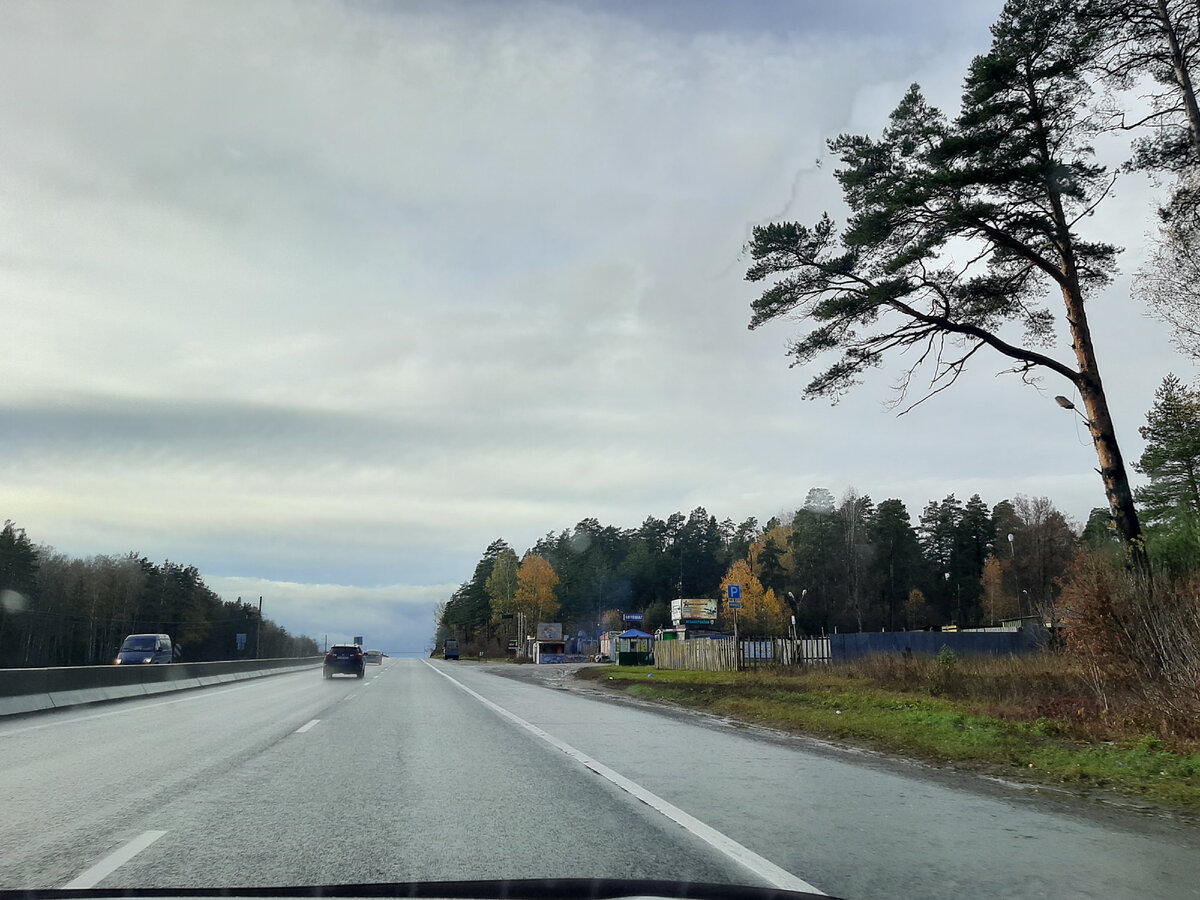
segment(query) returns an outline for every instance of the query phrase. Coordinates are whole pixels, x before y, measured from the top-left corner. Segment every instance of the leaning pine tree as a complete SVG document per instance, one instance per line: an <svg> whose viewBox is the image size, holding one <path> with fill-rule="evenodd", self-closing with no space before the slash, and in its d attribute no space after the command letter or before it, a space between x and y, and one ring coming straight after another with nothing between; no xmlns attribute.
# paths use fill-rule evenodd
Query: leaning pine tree
<svg viewBox="0 0 1200 900"><path fill-rule="evenodd" d="M1084 73L1098 49L1098 34L1080 19L1071 0L1009 0L994 27L991 51L975 59L967 75L961 112L953 122L927 103L917 85L907 92L880 138L844 135L829 143L844 165L836 173L852 215L841 234L826 214L812 228L790 222L756 227L749 247L754 261L746 278L771 284L752 305L751 329L784 316L810 325L788 348L796 366L808 364L834 350L841 355L809 381L805 395L838 397L890 351L916 350L917 360L901 379L901 398L923 362L934 366L929 396L951 386L977 351L988 347L1013 361L1012 371L1026 378L1046 369L1072 382L1083 402L1113 518L1135 565L1145 571L1146 559L1138 516L1108 407L1088 323L1084 298L1110 280L1117 248L1083 239L1076 228L1108 194L1114 178L1093 162L1089 142L1097 129L1086 105L1090 93ZM1061 295L1075 359L1072 365L1049 355L1055 319L1044 303L1047 285ZM1022 341L1000 336L1009 322L1024 328Z"/></svg>

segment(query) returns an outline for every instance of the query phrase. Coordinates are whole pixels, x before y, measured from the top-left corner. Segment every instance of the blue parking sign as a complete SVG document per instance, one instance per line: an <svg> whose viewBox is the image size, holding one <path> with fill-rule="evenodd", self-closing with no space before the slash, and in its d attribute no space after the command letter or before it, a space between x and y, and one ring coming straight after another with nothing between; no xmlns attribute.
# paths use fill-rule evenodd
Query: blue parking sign
<svg viewBox="0 0 1200 900"><path fill-rule="evenodd" d="M741 598L742 594L742 589L740 584L730 584L727 589L728 591L728 598L731 600L736 600Z"/></svg>

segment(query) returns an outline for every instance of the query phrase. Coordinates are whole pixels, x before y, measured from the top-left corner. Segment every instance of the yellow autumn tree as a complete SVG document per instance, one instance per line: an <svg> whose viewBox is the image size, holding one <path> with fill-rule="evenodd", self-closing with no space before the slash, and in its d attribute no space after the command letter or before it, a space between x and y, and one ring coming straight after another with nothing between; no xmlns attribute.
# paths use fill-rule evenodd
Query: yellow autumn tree
<svg viewBox="0 0 1200 900"><path fill-rule="evenodd" d="M1016 598L1005 589L1005 578L1010 562L991 556L984 565L981 580L981 596L982 612L992 625L1001 620L1019 615L1019 608Z"/></svg>
<svg viewBox="0 0 1200 900"><path fill-rule="evenodd" d="M739 584L742 589L742 608L737 611L739 633L748 636L786 635L788 622L788 611L783 602L771 589L764 589L758 578L752 574L749 563L745 560L737 560L730 567L721 584L721 597L727 598L729 584ZM732 611L728 609L727 600L721 602L720 621L724 628L731 630L733 624Z"/></svg>
<svg viewBox="0 0 1200 900"><path fill-rule="evenodd" d="M517 574L519 566L519 562L515 553L511 548L505 547L494 560L492 571L485 583L491 604L493 622L500 622L504 615L511 615L517 611L516 596L518 584Z"/></svg>
<svg viewBox="0 0 1200 900"><path fill-rule="evenodd" d="M928 624L929 610L925 596L920 589L913 588L904 604L904 611L908 629L913 630Z"/></svg>
<svg viewBox="0 0 1200 900"><path fill-rule="evenodd" d="M774 568L782 573L791 573L795 568L794 552L791 547L790 538L793 530L786 526L778 526L766 532L750 545L748 554L752 569L759 574L760 578Z"/></svg>
<svg viewBox="0 0 1200 900"><path fill-rule="evenodd" d="M552 622L559 613L560 605L556 595L556 587L560 579L549 561L535 554L530 554L525 557L517 571L517 586L514 602L515 607L526 614L531 625L543 622Z"/></svg>
<svg viewBox="0 0 1200 900"><path fill-rule="evenodd" d="M622 612L616 609L608 609L603 612L600 618L600 627L602 631L624 631L625 627Z"/></svg>

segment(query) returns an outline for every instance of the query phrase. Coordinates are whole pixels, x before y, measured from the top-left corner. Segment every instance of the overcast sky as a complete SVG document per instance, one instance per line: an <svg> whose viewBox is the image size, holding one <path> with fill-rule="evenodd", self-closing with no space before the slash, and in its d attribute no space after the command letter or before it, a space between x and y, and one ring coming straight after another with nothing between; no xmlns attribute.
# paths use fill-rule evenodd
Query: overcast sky
<svg viewBox="0 0 1200 900"><path fill-rule="evenodd" d="M1003 360L982 355L958 387L901 418L884 406L904 360L879 370L837 406L800 399L809 375L786 366L787 323L747 331L752 298L743 247L756 223L843 213L823 141L844 131L878 133L909 82L920 81L931 100L953 113L970 57L986 50L999 2L753 1L281 3L4 2L0 13L0 511L34 539L75 557L129 552L194 565L224 598L264 596L264 612L293 631L333 640L357 634L392 652L428 645L435 605L466 579L488 542L502 536L518 551L589 516L624 528L701 505L720 519L766 518L799 506L811 486L904 499L914 520L928 500L979 493L989 505L1017 494L1048 497L1077 520L1105 501L1085 427L1051 399L1071 386L1048 377L1040 390L1001 374ZM1153 223L1150 186L1130 176L1088 225L1088 235L1124 245L1123 277L1091 305L1098 354L1127 460L1141 454L1138 428L1165 373L1193 374L1128 292Z"/></svg>

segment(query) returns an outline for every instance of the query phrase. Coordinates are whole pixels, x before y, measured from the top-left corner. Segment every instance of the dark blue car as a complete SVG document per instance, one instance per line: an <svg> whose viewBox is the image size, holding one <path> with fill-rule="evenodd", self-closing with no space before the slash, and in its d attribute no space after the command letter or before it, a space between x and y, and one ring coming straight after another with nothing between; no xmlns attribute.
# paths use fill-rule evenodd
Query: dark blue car
<svg viewBox="0 0 1200 900"><path fill-rule="evenodd" d="M323 667L324 677L331 678L336 674L354 675L359 678L363 678L365 674L365 663L362 648L356 644L336 644L331 646L326 654Z"/></svg>

